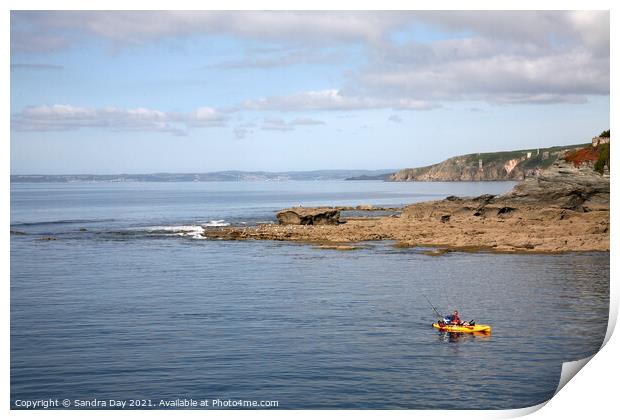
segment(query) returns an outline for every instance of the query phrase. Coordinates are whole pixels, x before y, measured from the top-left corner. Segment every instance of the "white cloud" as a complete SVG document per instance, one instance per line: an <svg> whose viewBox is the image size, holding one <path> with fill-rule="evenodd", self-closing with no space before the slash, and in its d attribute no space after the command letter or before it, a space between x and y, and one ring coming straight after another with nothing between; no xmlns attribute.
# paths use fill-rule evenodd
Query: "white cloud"
<svg viewBox="0 0 620 420"><path fill-rule="evenodd" d="M343 61L345 57L344 52L326 51L307 47L305 48L283 48L259 49L245 53L244 57L237 59L224 61L208 66L210 68L247 70L245 69L266 69L304 64L329 64Z"/></svg>
<svg viewBox="0 0 620 420"><path fill-rule="evenodd" d="M387 108L417 110L426 110L438 107L435 104L424 101L414 100L406 98L394 98L396 99L373 97L351 96L344 95L337 89L327 89L325 90L304 92L287 96L277 96L245 101L242 105L242 109L253 110L301 111L331 111L354 110L376 109Z"/></svg>
<svg viewBox="0 0 620 420"><path fill-rule="evenodd" d="M323 125L324 123L323 121L317 120L310 118L303 117L299 117L292 120L289 124L294 125Z"/></svg>
<svg viewBox="0 0 620 420"><path fill-rule="evenodd" d="M265 118L261 126L261 130L280 131L291 131L295 128L290 125L280 118Z"/></svg>
<svg viewBox="0 0 620 420"><path fill-rule="evenodd" d="M578 33L585 46L593 50L597 53L605 56L609 56L610 46L610 16L608 11L571 11L567 13L567 20L569 23L569 27L574 28L574 31Z"/></svg>
<svg viewBox="0 0 620 420"><path fill-rule="evenodd" d="M546 44L562 38L571 42L586 43L592 46L609 46L609 11L603 11L12 11L11 24L14 34L11 38L13 47L22 51L62 49L81 38L75 35L81 33L96 36L119 43L135 44L168 37L187 36L195 34L221 34L255 40L316 45L323 42L356 41L383 45L394 31L424 25L429 25L451 33L471 32L491 39L518 40Z"/></svg>
<svg viewBox="0 0 620 420"><path fill-rule="evenodd" d="M222 68L270 68L304 63L342 60L342 45L362 45L367 64L354 64L339 89L310 90L290 95L276 95L247 100L229 112L241 110L317 111L380 109L432 109L447 101L472 100L496 104L529 103L584 103L590 95L609 95L610 71L609 53L610 35L609 11L409 11L383 12L225 11L19 11L11 13L12 52L55 51L76 44L81 39L100 38L120 47L194 35L221 35L250 40L254 50L248 49L249 54L213 65ZM195 117L193 121L183 121L188 125L214 125L216 120ZM414 33L438 31L442 40L430 41ZM405 34L405 41L394 42L395 33Z"/></svg>
<svg viewBox="0 0 620 420"><path fill-rule="evenodd" d="M215 109L210 107L200 107L193 112L190 116L185 118L183 117L180 118L181 121L185 121L188 125L195 126L220 126L224 125L225 121L225 117L221 113Z"/></svg>
<svg viewBox="0 0 620 420"><path fill-rule="evenodd" d="M294 130L298 126L308 126L321 125L325 123L323 121L302 117L296 118L288 122L281 118L264 118L260 128L263 130L280 131L290 131Z"/></svg>
<svg viewBox="0 0 620 420"><path fill-rule="evenodd" d="M106 108L91 108L57 104L28 107L13 115L11 121L11 129L15 131L69 131L88 128L99 128L117 132L126 131L161 132L184 136L190 128L212 127L221 127L226 125L228 118L212 107L200 107L189 113L169 113L147 108L122 109L110 107ZM324 125L323 121L306 117L297 117L287 121L281 118L272 117L263 119L258 129L274 131L292 131L298 127ZM253 121L236 125L233 129L233 135L238 139L242 139L254 132L256 125Z"/></svg>
<svg viewBox="0 0 620 420"><path fill-rule="evenodd" d="M431 11L415 13L417 20L454 33L467 32L492 40L527 43L543 46L552 46L559 43L565 45L569 44L578 45L587 44L591 47L596 47L609 52L609 11L603 11Z"/></svg>
<svg viewBox="0 0 620 420"><path fill-rule="evenodd" d="M559 102L584 103L589 95L607 95L609 91L609 55L598 56L588 49L580 47L545 47L517 41L511 42L476 37L445 41L437 41L424 44L414 43L377 50L371 63L357 74L354 85L362 94L386 97L406 97L429 101L478 100L494 103L555 103Z"/></svg>
<svg viewBox="0 0 620 420"><path fill-rule="evenodd" d="M194 34L222 34L266 41L317 44L326 41L332 42L345 41L380 42L390 29L396 28L410 20L409 14L400 12L357 12L243 11L50 11L42 12L16 11L11 14L12 26L16 27L12 39L13 50L29 51L57 49L75 42L80 37L71 37L68 33L79 32L104 38L120 44L135 44L168 37L188 36Z"/></svg>
<svg viewBox="0 0 620 420"><path fill-rule="evenodd" d="M12 130L19 131L67 131L85 128L102 128L114 131L143 131L166 132L178 135L184 135L187 127L222 126L225 122L225 118L214 109L207 107L200 108L190 114L174 113L168 113L146 108L123 109L111 107L101 108L91 108L57 104L50 106L46 105L29 107L12 116L11 123Z"/></svg>

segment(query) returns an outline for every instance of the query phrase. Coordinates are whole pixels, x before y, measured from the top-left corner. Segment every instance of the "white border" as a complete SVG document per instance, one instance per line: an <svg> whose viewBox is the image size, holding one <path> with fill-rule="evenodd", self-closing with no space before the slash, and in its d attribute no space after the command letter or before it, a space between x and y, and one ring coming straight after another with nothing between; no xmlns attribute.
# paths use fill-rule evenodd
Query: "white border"
<svg viewBox="0 0 620 420"><path fill-rule="evenodd" d="M0 70L3 74L5 99L2 103L2 130L5 134L0 157L4 174L4 186L0 202L2 214L6 227L10 218L10 94L10 72L7 64L10 60L10 10L83 9L103 10L107 9L126 10L164 9L195 10L203 9L224 10L258 9L267 10L309 10L352 9L349 5L361 10L462 10L466 4L468 10L611 10L611 74L617 74L617 45L614 38L618 21L611 1L596 0L584 1L568 0L560 2L523 0L497 1L471 0L467 2L451 0L441 2L384 0L380 2L361 2L336 4L332 1L319 0L311 1L267 1L255 2L232 0L210 4L203 2L185 0L140 2L124 0L90 1L86 4L77 0L54 1L22 1L8 0L2 17L2 46L5 63ZM574 418L588 416L602 416L616 410L613 405L616 394L615 379L618 373L618 364L614 356L618 351L618 339L611 336L617 318L618 308L618 290L614 260L617 255L615 235L616 217L612 211L611 257L610 322L604 347L579 374L579 379L570 382L548 403L526 409L498 411L383 411L379 413L371 411L269 411L248 412L244 411L153 411L148 413L149 418L208 417L236 418L250 416L258 418L282 418L294 415L299 418L332 417L352 414L359 418L373 418L378 415L396 418L409 418L413 415L424 418L450 418L468 419L516 417L534 412L532 418L546 419L559 417ZM3 398L0 403L5 411L9 411L10 379L10 330L9 326L10 284L9 256L10 252L10 236L6 234L5 239L2 243L2 268L5 291L2 318L6 339L3 346L2 383ZM81 411L14 411L10 415L19 418L81 418L85 417L106 418L111 414L106 411L90 411L86 414ZM124 418L141 415L145 413L116 411L112 415ZM611 94L611 123L618 120L617 108ZM612 209L617 209L615 184L612 180ZM611 78L611 93L617 92L616 78Z"/></svg>

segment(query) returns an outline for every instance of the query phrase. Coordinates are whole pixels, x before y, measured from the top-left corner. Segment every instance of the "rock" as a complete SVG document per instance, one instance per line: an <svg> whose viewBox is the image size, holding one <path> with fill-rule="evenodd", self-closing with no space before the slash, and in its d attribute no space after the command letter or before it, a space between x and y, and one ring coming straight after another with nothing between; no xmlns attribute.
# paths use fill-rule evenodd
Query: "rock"
<svg viewBox="0 0 620 420"><path fill-rule="evenodd" d="M45 241L51 241L56 240L56 238L52 236L43 236L45 237L41 237L40 240Z"/></svg>
<svg viewBox="0 0 620 420"><path fill-rule="evenodd" d="M475 201L479 202L483 204L488 204L495 196L496 195L488 194L484 194L477 197L473 198L473 201Z"/></svg>
<svg viewBox="0 0 620 420"><path fill-rule="evenodd" d="M278 212L276 216L280 225L336 225L340 224L340 211L332 208L307 208L300 207L296 208L290 208Z"/></svg>
<svg viewBox="0 0 620 420"><path fill-rule="evenodd" d="M365 247L350 245L336 245L322 244L324 245L317 246L316 249L326 249L342 251L347 251L363 249Z"/></svg>
<svg viewBox="0 0 620 420"><path fill-rule="evenodd" d="M374 206L372 205L359 205L354 209L364 211L370 211L374 210Z"/></svg>
<svg viewBox="0 0 620 420"><path fill-rule="evenodd" d="M577 167L563 159L558 159L551 167L537 176L528 178L516 186L509 192L497 197L494 201L518 204L533 203L540 205L553 206L574 211L583 212L584 208L609 207L610 187L609 176L599 174L587 165Z"/></svg>
<svg viewBox="0 0 620 420"><path fill-rule="evenodd" d="M423 251L422 254L430 256L439 256L444 255L452 251L446 248L439 248L437 249Z"/></svg>
<svg viewBox="0 0 620 420"><path fill-rule="evenodd" d="M517 210L516 209L512 207L505 206L498 209L497 214L498 217L506 218L511 217L513 212Z"/></svg>

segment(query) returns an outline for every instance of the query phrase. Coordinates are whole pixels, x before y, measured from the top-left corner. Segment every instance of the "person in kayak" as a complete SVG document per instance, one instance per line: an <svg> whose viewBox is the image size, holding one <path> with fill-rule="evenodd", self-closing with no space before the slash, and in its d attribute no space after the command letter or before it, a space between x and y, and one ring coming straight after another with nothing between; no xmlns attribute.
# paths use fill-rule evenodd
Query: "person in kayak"
<svg viewBox="0 0 620 420"><path fill-rule="evenodd" d="M439 322L440 325L460 325L461 323L457 310L455 310L452 315L447 315L440 321Z"/></svg>
<svg viewBox="0 0 620 420"><path fill-rule="evenodd" d="M461 321L459 317L458 312L457 310L454 310L453 314L452 314L450 322L454 325L460 325L461 323Z"/></svg>

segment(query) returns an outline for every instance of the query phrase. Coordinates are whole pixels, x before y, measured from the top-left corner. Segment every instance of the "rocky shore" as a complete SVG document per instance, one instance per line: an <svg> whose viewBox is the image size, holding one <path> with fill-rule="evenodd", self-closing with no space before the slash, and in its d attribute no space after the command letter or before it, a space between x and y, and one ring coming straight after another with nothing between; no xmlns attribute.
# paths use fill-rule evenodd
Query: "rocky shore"
<svg viewBox="0 0 620 420"><path fill-rule="evenodd" d="M267 224L250 227L229 227L204 229L206 238L232 240L276 240L314 243L324 248L347 250L362 242L384 240L392 240L399 247L436 247L435 256L451 250L544 253L583 251L609 251L609 175L602 175L594 171L590 165L576 166L559 158L552 166L537 176L526 179L509 192L500 196L485 195L478 197L449 197L443 200L418 203L401 208L399 214L380 217L341 218L339 209L328 208L306 209L287 209L279 213L287 216L280 218L280 224ZM295 220L303 214L307 223ZM309 223L314 216L320 223Z"/></svg>

